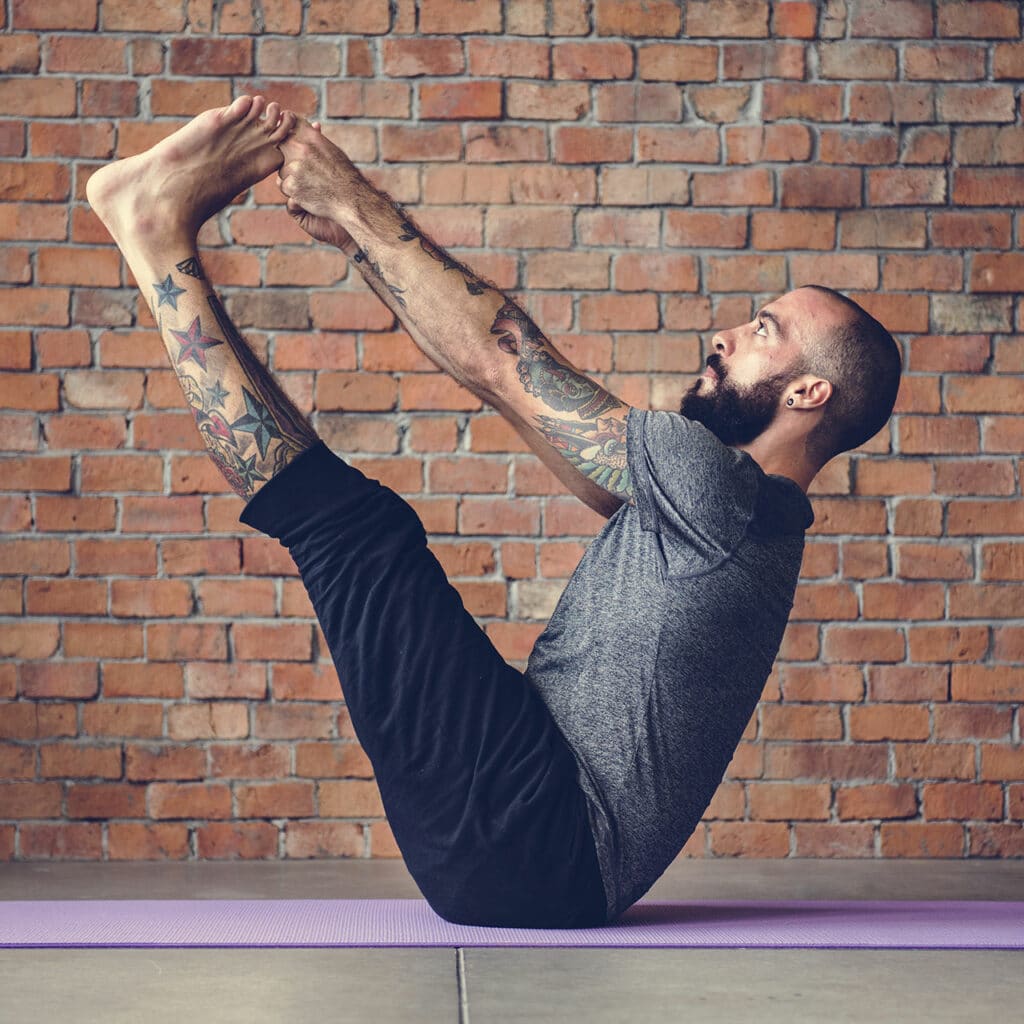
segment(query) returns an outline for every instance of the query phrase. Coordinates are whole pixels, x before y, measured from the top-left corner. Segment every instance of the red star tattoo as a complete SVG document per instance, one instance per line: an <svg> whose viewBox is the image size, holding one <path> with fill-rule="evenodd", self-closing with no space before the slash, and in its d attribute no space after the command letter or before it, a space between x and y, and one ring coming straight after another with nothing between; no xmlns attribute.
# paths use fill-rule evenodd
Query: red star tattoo
<svg viewBox="0 0 1024 1024"><path fill-rule="evenodd" d="M193 321L186 332L171 330L172 334L178 339L181 346L177 360L179 365L190 359L194 361L205 370L207 366L205 350L217 345L223 344L222 340L203 335L198 315Z"/></svg>

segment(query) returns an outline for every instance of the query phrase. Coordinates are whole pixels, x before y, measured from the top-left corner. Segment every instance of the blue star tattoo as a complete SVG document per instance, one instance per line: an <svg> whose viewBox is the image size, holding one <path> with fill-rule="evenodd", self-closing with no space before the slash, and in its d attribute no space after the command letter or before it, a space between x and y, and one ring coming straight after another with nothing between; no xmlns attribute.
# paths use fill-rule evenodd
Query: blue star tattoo
<svg viewBox="0 0 1024 1024"><path fill-rule="evenodd" d="M247 488L251 488L256 481L264 481L268 478L258 471L255 464L256 460L255 454L246 459L239 458L235 468L239 476L245 484Z"/></svg>
<svg viewBox="0 0 1024 1024"><path fill-rule="evenodd" d="M269 441L273 438L282 438L281 433L268 408L256 398L253 394L243 387L242 389L247 411L245 415L231 423L231 428L252 433L257 444L262 459L266 456Z"/></svg>
<svg viewBox="0 0 1024 1024"><path fill-rule="evenodd" d="M159 298L158 304L158 308L166 304L170 305L172 309L177 310L177 296L184 293L185 289L177 287L173 282L169 273L162 282L153 284Z"/></svg>
<svg viewBox="0 0 1024 1024"><path fill-rule="evenodd" d="M224 399L228 396L229 392L222 387L220 379L217 380L213 387L205 388L205 393L209 399L211 408L217 406L224 407Z"/></svg>
<svg viewBox="0 0 1024 1024"><path fill-rule="evenodd" d="M197 315L186 332L170 329L170 333L178 340L181 346L178 356L178 364L182 365L185 361L191 359L204 369L207 369L206 350L224 343L219 339L203 335L199 317Z"/></svg>

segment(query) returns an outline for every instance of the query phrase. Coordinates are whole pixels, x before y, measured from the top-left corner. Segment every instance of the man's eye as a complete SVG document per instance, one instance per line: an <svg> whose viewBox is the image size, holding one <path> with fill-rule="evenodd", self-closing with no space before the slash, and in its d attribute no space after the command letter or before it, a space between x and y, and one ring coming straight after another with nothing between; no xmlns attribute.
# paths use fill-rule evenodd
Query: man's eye
<svg viewBox="0 0 1024 1024"><path fill-rule="evenodd" d="M767 334L763 320L757 320L757 330L754 332L757 333L764 331L766 337Z"/></svg>

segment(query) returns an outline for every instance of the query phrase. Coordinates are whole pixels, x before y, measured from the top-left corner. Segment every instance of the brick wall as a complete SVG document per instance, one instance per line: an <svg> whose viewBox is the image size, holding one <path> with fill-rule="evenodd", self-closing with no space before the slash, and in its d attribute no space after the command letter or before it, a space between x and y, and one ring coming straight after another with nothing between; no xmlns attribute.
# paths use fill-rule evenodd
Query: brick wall
<svg viewBox="0 0 1024 1024"><path fill-rule="evenodd" d="M721 788L686 852L698 856L1024 856L1024 503L1019 452L1024 441L1024 214L1024 46L1017 0L775 0L358 0L6 0L0 53L0 529L0 860L289 858L396 855L367 762L353 736L312 610L281 548L237 523L241 505L206 457L145 306L83 195L93 168L151 145L192 114L254 89L325 121L327 132L462 259L519 296L568 356L632 404L673 409L702 366L714 329L747 320L756 302L808 281L846 289L895 332L908 367L894 420L871 444L828 465L812 489L816 514L791 623L771 681ZM498 418L432 368L337 254L306 245L267 181L202 232L207 264L236 318L332 447L406 496L424 517L436 553L502 653L522 660L600 521L559 486Z"/></svg>

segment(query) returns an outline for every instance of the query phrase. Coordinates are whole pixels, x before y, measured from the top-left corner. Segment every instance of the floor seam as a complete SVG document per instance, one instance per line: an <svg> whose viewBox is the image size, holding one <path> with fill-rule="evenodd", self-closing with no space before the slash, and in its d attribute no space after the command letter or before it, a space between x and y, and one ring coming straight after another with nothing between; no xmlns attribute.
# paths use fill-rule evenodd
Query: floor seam
<svg viewBox="0 0 1024 1024"><path fill-rule="evenodd" d="M458 1016L459 1024L469 1024L468 996L465 973L464 947L456 947L456 957L458 992Z"/></svg>

